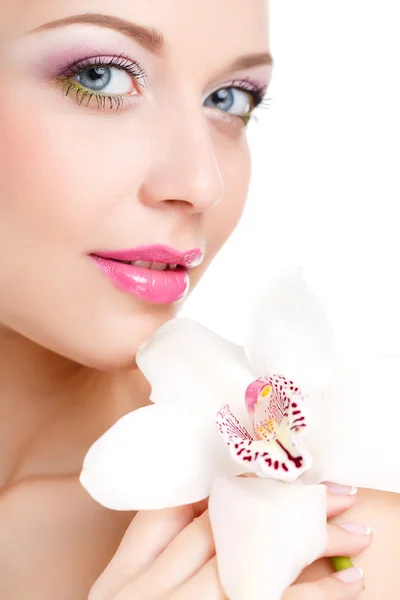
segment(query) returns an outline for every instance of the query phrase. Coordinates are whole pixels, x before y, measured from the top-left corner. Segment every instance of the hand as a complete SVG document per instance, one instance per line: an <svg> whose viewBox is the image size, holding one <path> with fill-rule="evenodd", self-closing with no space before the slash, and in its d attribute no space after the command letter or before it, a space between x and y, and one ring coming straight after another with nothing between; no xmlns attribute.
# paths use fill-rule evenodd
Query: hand
<svg viewBox="0 0 400 600"><path fill-rule="evenodd" d="M88 600L188 600L227 600L219 581L213 538L207 508L207 500L194 505L156 511L142 511L136 515L126 533L116 554L89 594ZM352 582L343 582L335 574L312 582L294 584L285 593L282 600L352 600L358 597L364 586L364 581L362 577ZM352 533L337 525L328 524L329 545L322 556L328 557L340 555L355 556L365 550L372 543L372 536ZM356 504L358 497L328 494L328 519L337 516ZM266 581L265 598L268 592Z"/></svg>

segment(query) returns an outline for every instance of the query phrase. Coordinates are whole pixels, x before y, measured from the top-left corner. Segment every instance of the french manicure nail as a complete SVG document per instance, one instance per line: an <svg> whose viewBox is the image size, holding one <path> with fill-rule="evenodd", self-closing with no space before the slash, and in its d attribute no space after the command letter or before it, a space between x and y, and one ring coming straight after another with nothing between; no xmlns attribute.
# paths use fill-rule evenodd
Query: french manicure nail
<svg viewBox="0 0 400 600"><path fill-rule="evenodd" d="M371 529L368 525L360 523L348 522L344 522L338 524L340 527L352 533L357 534L370 535L371 533Z"/></svg>
<svg viewBox="0 0 400 600"><path fill-rule="evenodd" d="M349 495L353 496L357 494L359 489L355 488L357 487L344 485L329 482L324 485L326 485L328 489L328 493L332 495Z"/></svg>
<svg viewBox="0 0 400 600"><path fill-rule="evenodd" d="M356 567L351 567L351 568L340 571L336 573L335 574L335 578L336 577L342 581L347 583L351 583L356 581L362 578L363 576L363 572L360 568Z"/></svg>

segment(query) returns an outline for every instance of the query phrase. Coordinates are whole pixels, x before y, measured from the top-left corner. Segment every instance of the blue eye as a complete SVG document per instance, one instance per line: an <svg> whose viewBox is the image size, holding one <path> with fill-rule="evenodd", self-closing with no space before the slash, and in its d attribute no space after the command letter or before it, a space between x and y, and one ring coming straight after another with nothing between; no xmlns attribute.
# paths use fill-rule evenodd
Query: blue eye
<svg viewBox="0 0 400 600"><path fill-rule="evenodd" d="M231 87L232 88L228 88L223 88L212 93L206 100L204 105L208 107L213 107L226 112L231 112L236 115L240 116L244 116L250 113L254 107L254 99L250 92Z"/></svg>
<svg viewBox="0 0 400 600"><path fill-rule="evenodd" d="M216 108L240 118L246 123L252 118L252 113L256 107L263 103L263 98L266 90L258 86L247 78L245 81L237 80L226 86L215 91L205 100L204 105L212 108Z"/></svg>
<svg viewBox="0 0 400 600"><path fill-rule="evenodd" d="M80 60L67 67L57 78L60 82L66 96L73 95L78 105L84 104L88 108L91 104L92 100L96 103L99 110L110 109L120 110L127 101L141 95L138 87L145 87L139 80L146 80L146 73L137 62L121 55L110 59L99 56L93 58Z"/></svg>
<svg viewBox="0 0 400 600"><path fill-rule="evenodd" d="M93 99L99 109L121 109L127 101L141 95L139 87L146 87L139 81L147 79L146 73L137 62L121 55L110 59L99 56L93 58L80 60L67 67L56 79L61 82L65 95L73 95L78 105L90 106ZM204 102L205 106L217 109L237 117L247 124L253 116L254 109L265 102L264 97L266 88L249 79L232 81L228 84L210 94Z"/></svg>
<svg viewBox="0 0 400 600"><path fill-rule="evenodd" d="M135 89L132 76L127 72L119 68L106 66L94 66L79 72L74 79L84 87L93 92L102 92L108 94L115 94L122 95L131 94Z"/></svg>

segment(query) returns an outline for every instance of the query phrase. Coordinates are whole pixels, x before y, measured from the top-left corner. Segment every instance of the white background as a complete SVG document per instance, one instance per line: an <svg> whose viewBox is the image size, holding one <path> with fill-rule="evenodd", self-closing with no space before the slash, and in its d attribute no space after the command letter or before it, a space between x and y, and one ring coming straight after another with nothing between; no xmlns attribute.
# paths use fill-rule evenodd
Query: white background
<svg viewBox="0 0 400 600"><path fill-rule="evenodd" d="M253 175L248 203L242 222L214 262L180 314L197 319L221 335L237 343L244 343L254 296L271 274L282 265L303 264L309 282L327 306L336 325L356 333L358 338L381 353L400 353L400 187L399 183L400 135L400 11L398 0L271 0L271 48L276 64L270 91L271 109L259 111L259 123L250 123L249 136L253 158Z"/></svg>

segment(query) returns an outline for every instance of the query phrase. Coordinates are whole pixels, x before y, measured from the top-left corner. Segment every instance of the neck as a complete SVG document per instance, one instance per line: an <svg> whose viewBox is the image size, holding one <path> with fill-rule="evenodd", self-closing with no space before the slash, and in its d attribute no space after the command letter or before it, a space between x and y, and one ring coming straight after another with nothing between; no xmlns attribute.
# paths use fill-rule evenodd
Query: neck
<svg viewBox="0 0 400 600"><path fill-rule="evenodd" d="M0 329L0 489L29 478L74 475L79 473L83 458L92 443L122 416L135 409L148 404L149 384L138 370L112 373L105 373L76 364L41 347L14 332Z"/></svg>

